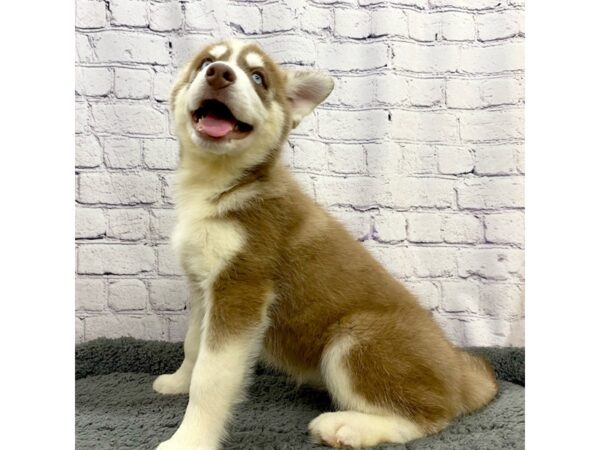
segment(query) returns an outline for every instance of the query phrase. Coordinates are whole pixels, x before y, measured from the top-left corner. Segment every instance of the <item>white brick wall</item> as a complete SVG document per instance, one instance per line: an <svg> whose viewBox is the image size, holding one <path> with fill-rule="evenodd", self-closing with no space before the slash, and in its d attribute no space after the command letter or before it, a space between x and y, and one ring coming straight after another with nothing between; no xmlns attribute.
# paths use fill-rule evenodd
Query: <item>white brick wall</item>
<svg viewBox="0 0 600 450"><path fill-rule="evenodd" d="M523 345L523 249L524 245L523 160L523 3L506 0L339 0L277 1L189 0L183 1L77 0L76 29L76 237L77 241L76 328L78 342L101 336L127 335L144 338L182 340L188 296L179 266L167 241L174 224L172 186L178 153L166 102L174 73L198 48L218 37L233 36L257 40L279 61L293 66L313 66L328 71L338 82L329 100L293 132L284 157L307 192L336 215L390 271L413 290L457 343L476 345Z"/></svg>

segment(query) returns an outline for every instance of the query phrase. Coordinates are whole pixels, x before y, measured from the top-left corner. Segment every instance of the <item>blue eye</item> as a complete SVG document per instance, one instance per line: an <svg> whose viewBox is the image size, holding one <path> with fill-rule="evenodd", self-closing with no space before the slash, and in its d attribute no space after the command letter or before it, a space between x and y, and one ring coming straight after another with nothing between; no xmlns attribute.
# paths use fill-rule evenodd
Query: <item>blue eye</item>
<svg viewBox="0 0 600 450"><path fill-rule="evenodd" d="M260 85L264 84L263 76L258 73L254 73L253 75L252 73L252 78L255 83Z"/></svg>
<svg viewBox="0 0 600 450"><path fill-rule="evenodd" d="M209 59L205 59L202 63L200 69L201 70L205 69L208 65L210 65L213 61L212 59L208 58Z"/></svg>

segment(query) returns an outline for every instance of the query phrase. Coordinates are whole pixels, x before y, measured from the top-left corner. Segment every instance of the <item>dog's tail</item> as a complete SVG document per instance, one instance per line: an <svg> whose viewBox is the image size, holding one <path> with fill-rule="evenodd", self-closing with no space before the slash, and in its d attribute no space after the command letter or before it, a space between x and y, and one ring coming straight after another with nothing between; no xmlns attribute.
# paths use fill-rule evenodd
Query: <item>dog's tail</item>
<svg viewBox="0 0 600 450"><path fill-rule="evenodd" d="M494 371L488 361L478 356L461 351L459 351L459 356L462 360L463 373L461 395L462 399L463 413L469 413L477 410L488 404L496 395L498 391L498 386Z"/></svg>

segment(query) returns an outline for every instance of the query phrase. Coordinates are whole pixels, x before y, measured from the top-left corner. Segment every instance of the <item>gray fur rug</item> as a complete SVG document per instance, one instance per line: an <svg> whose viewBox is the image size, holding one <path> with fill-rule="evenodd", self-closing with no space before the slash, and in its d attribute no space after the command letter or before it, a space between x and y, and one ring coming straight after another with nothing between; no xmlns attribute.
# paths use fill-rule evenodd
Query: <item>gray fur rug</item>
<svg viewBox="0 0 600 450"><path fill-rule="evenodd" d="M142 341L129 338L117 339L101 339L78 345L76 349L76 446L77 450L132 449L152 450L175 431L183 416L187 402L187 395L165 396L155 393L150 386L156 374L171 372L177 368L183 357L182 344ZM272 450L323 449L329 448L309 442L307 424L321 412L333 410L328 394L305 387L297 387L287 382L284 376L259 367L247 395L247 400L236 408L224 450L267 449ZM515 348L475 348L469 350L486 356L494 366L500 382L500 392L496 399L480 412L458 419L442 433L403 445L381 445L378 450L411 450L524 449L524 350Z"/></svg>

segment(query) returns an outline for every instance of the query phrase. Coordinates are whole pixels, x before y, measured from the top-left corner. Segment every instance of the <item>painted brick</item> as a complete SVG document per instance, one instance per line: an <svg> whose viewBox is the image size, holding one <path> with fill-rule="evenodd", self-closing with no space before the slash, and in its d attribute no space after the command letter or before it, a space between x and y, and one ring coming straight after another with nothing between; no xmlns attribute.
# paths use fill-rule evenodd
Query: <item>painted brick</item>
<svg viewBox="0 0 600 450"><path fill-rule="evenodd" d="M287 36L283 39L278 36L261 38L257 40L267 53L276 61L281 64L314 65L316 58L314 40L308 37L292 35L294 36ZM326 66L320 66L323 68Z"/></svg>
<svg viewBox="0 0 600 450"><path fill-rule="evenodd" d="M329 162L329 168L332 172L341 173L365 173L366 169L366 159L364 147L359 144L333 144L329 146L329 152L328 156Z"/></svg>
<svg viewBox="0 0 600 450"><path fill-rule="evenodd" d="M79 28L101 28L107 25L105 3L100 1L94 1L78 0L76 3L76 7L75 26Z"/></svg>
<svg viewBox="0 0 600 450"><path fill-rule="evenodd" d="M392 199L392 205L400 208L421 207L450 208L454 205L455 201L454 180L440 178L426 177L405 177L392 180L390 187Z"/></svg>
<svg viewBox="0 0 600 450"><path fill-rule="evenodd" d="M294 29L296 22L296 15L292 8L283 2L281 3L267 4L262 7L262 32L286 31ZM257 8L252 8L252 10L257 11ZM259 25L256 30L257 32L260 25L260 20Z"/></svg>
<svg viewBox="0 0 600 450"><path fill-rule="evenodd" d="M83 96L106 96L112 91L112 73L109 68L101 67L76 67L76 93Z"/></svg>
<svg viewBox="0 0 600 450"><path fill-rule="evenodd" d="M377 85L372 77L354 77L336 77L334 89L328 98L326 103L356 106L360 106L373 104L376 94Z"/></svg>
<svg viewBox="0 0 600 450"><path fill-rule="evenodd" d="M406 13L408 18L409 37L417 41L428 42L435 41L439 39L441 35L442 17L437 14L432 14L408 10Z"/></svg>
<svg viewBox="0 0 600 450"><path fill-rule="evenodd" d="M408 92L410 103L411 105L421 107L429 107L441 105L444 101L444 92L443 88L444 82L442 79L428 79L416 78L410 80L408 84Z"/></svg>
<svg viewBox="0 0 600 450"><path fill-rule="evenodd" d="M78 317L75 317L75 344L79 344L83 342L85 342L85 323L83 319Z"/></svg>
<svg viewBox="0 0 600 450"><path fill-rule="evenodd" d="M437 173L437 164L436 151L435 147L428 145L403 145L403 151L402 149L404 163L403 166L403 172L408 175L431 174Z"/></svg>
<svg viewBox="0 0 600 450"><path fill-rule="evenodd" d="M522 285L501 283L486 283L481 286L481 312L486 315L493 317L497 317L505 319L511 319L523 317L524 311L524 294Z"/></svg>
<svg viewBox="0 0 600 450"><path fill-rule="evenodd" d="M501 0L429 0L429 5L433 8L439 8L452 7L460 9L473 10L481 10L492 9L498 6L502 3Z"/></svg>
<svg viewBox="0 0 600 450"><path fill-rule="evenodd" d="M467 111L461 112L459 117L460 129L460 134L463 140L469 142L481 142L508 139L523 139L524 135L524 124L523 111L512 109L510 110L499 110Z"/></svg>
<svg viewBox="0 0 600 450"><path fill-rule="evenodd" d="M466 214L447 214L442 217L442 235L444 242L455 244L469 244L481 242L483 241L484 233L483 225L479 218Z"/></svg>
<svg viewBox="0 0 600 450"><path fill-rule="evenodd" d="M475 318L467 318L445 317L440 319L442 327L455 345L464 345L464 343L478 341L483 346L507 346L508 342L513 342L512 335L512 326L510 322L502 320Z"/></svg>
<svg viewBox="0 0 600 450"><path fill-rule="evenodd" d="M475 173L483 175L495 175L512 174L516 172L516 162L515 158L516 150L516 146L512 145L483 145L475 147Z"/></svg>
<svg viewBox="0 0 600 450"><path fill-rule="evenodd" d="M441 300L441 296L440 289L437 282L429 281L409 281L404 283L405 287L409 289L417 298L418 302L427 309L432 310L439 307Z"/></svg>
<svg viewBox="0 0 600 450"><path fill-rule="evenodd" d="M396 8L378 8L371 11L371 34L373 37L386 36L388 35L393 36L408 37L409 32L408 27L408 20L403 10Z"/></svg>
<svg viewBox="0 0 600 450"><path fill-rule="evenodd" d="M449 108L458 108L473 109L492 106L515 104L522 103L524 98L523 85L521 80L512 78L495 78L482 80L464 79L451 79L446 82L446 101Z"/></svg>
<svg viewBox="0 0 600 450"><path fill-rule="evenodd" d="M375 216L374 227L374 236L377 241L382 242L398 242L406 239L406 219L403 213L394 211L382 210Z"/></svg>
<svg viewBox="0 0 600 450"><path fill-rule="evenodd" d="M425 9L429 8L429 4L428 0L358 0L359 5L364 6L376 5L392 3L400 5L411 6L420 9Z"/></svg>
<svg viewBox="0 0 600 450"><path fill-rule="evenodd" d="M93 62L95 57L92 49L91 44L87 35L80 34L76 34L75 38L75 43L77 59L77 62L86 63Z"/></svg>
<svg viewBox="0 0 600 450"><path fill-rule="evenodd" d="M477 15L475 19L477 26L479 40L486 41L510 38L522 34L523 30L524 15L522 10L508 10L506 11Z"/></svg>
<svg viewBox="0 0 600 450"><path fill-rule="evenodd" d="M136 311L145 310L148 303L148 293L145 285L140 279L123 279L110 281L108 287L108 306L114 311Z"/></svg>
<svg viewBox="0 0 600 450"><path fill-rule="evenodd" d="M153 91L153 97L158 101L169 101L170 95L171 87L174 81L173 76L170 72L156 72L154 76Z"/></svg>
<svg viewBox="0 0 600 450"><path fill-rule="evenodd" d="M384 246L379 244L375 245L365 245L366 249L397 279L404 279L412 275L412 268L408 249L404 247ZM371 241L367 241L368 244Z"/></svg>
<svg viewBox="0 0 600 450"><path fill-rule="evenodd" d="M215 13L215 2L195 1L185 3L185 22L186 28L193 30L212 30L218 27L218 22Z"/></svg>
<svg viewBox="0 0 600 450"><path fill-rule="evenodd" d="M345 71L374 69L384 67L388 64L387 59L387 48L385 44L381 43L370 43L357 46L352 43L345 43L325 44L317 43L317 64L322 68L328 70L336 70Z"/></svg>
<svg viewBox="0 0 600 450"><path fill-rule="evenodd" d="M384 182L378 179L361 176L335 177L329 176L316 176L315 182L317 197L317 201L324 206L341 205L352 205L358 207L367 207L390 202L390 194L386 192L386 188Z"/></svg>
<svg viewBox="0 0 600 450"><path fill-rule="evenodd" d="M440 14L441 18L441 32L444 40L453 41L471 41L476 39L476 28L473 16L470 14L459 12L445 12Z"/></svg>
<svg viewBox="0 0 600 450"><path fill-rule="evenodd" d="M107 167L116 169L133 168L139 166L141 161L140 140L136 138L110 137L106 137L104 140L104 160Z"/></svg>
<svg viewBox="0 0 600 450"><path fill-rule="evenodd" d="M75 296L76 310L81 311L101 311L105 309L107 301L106 298L107 294L104 280L98 279L81 278L76 280L75 291Z"/></svg>
<svg viewBox="0 0 600 450"><path fill-rule="evenodd" d="M481 47L469 46L460 48L460 63L458 67L461 72L474 73L493 73L505 71L515 71L524 69L524 46L522 42L517 42Z"/></svg>
<svg viewBox="0 0 600 450"><path fill-rule="evenodd" d="M144 162L148 168L155 169L167 169L172 170L176 168L179 161L179 146L177 141L173 139L153 139L151 140L144 140L142 145Z"/></svg>
<svg viewBox="0 0 600 450"><path fill-rule="evenodd" d="M124 337L131 337L139 339L154 340L164 340L166 336L162 320L159 316L153 315L132 316L128 315L117 315L112 314L89 317L85 318L86 336L86 340L91 340L101 337L113 338Z"/></svg>
<svg viewBox="0 0 600 450"><path fill-rule="evenodd" d="M152 271L154 267L155 256L151 247L145 245L105 244L80 244L78 251L77 271L81 274L108 274L131 275Z"/></svg>
<svg viewBox="0 0 600 450"><path fill-rule="evenodd" d="M367 212L349 210L332 210L331 212L345 227L355 239L360 240L367 239L371 233L371 215Z"/></svg>
<svg viewBox="0 0 600 450"><path fill-rule="evenodd" d="M228 3L226 6L226 13L224 18L234 30L236 29L246 34L254 34L261 31L261 15L259 9L254 6L246 6Z"/></svg>
<svg viewBox="0 0 600 450"><path fill-rule="evenodd" d="M335 19L335 32L338 36L354 38L365 38L369 36L371 32L370 16L368 10L340 9L334 9Z"/></svg>
<svg viewBox="0 0 600 450"><path fill-rule="evenodd" d="M386 104L399 105L408 105L409 103L410 78L399 76L392 74L387 74L384 76L377 76L370 79L371 83L375 88L374 99L379 102Z"/></svg>
<svg viewBox="0 0 600 450"><path fill-rule="evenodd" d="M81 133L85 132L89 128L88 124L89 120L89 115L88 108L86 104L82 102L75 102L75 133Z"/></svg>
<svg viewBox="0 0 600 450"><path fill-rule="evenodd" d="M152 234L155 239L169 239L173 231L176 221L176 217L175 210L171 209L154 209L150 211L150 227Z"/></svg>
<svg viewBox="0 0 600 450"><path fill-rule="evenodd" d="M327 139L349 139L364 140L384 137L388 123L386 111L378 110L356 111L338 110L340 111L326 110L321 110L317 112L319 131L320 136Z"/></svg>
<svg viewBox="0 0 600 450"><path fill-rule="evenodd" d="M149 214L143 209L136 208L132 209L108 209L106 213L108 224L107 237L127 241L134 241L143 239L148 236L149 230Z"/></svg>
<svg viewBox="0 0 600 450"><path fill-rule="evenodd" d="M411 111L393 110L391 116L391 134L393 138L413 141L436 142L457 142L459 139L459 129L457 117L451 114L443 112L421 111ZM479 117L472 117L470 124L477 120L482 121Z"/></svg>
<svg viewBox="0 0 600 450"><path fill-rule="evenodd" d="M454 175L468 173L472 172L474 169L474 160L472 151L469 147L459 146L439 146L437 149L437 163L439 172L443 174L450 174Z"/></svg>
<svg viewBox="0 0 600 450"><path fill-rule="evenodd" d="M100 132L119 134L127 134L152 135L163 134L166 126L166 118L160 111L144 105L136 104L119 103L117 104L92 104L92 115L95 121L95 129Z"/></svg>
<svg viewBox="0 0 600 450"><path fill-rule="evenodd" d="M168 204L174 204L174 198L175 174L168 174L166 175L161 175L160 177L162 189L162 197L164 201Z"/></svg>
<svg viewBox="0 0 600 450"><path fill-rule="evenodd" d="M470 280L462 280L458 281L441 281L442 291L442 300L441 304L443 311L451 313L459 313L478 314L480 311L480 291L478 283Z"/></svg>
<svg viewBox="0 0 600 450"><path fill-rule="evenodd" d="M146 203L150 204L159 200L160 196L160 184L156 175L148 173L131 174L117 173L113 174L101 173L81 173L79 181L79 201L83 203L92 204L99 203L110 204L133 205L141 203Z"/></svg>
<svg viewBox="0 0 600 450"><path fill-rule="evenodd" d="M149 25L147 8L149 2L142 0L110 0L110 7L112 18L111 23L115 25L120 25L144 27Z"/></svg>
<svg viewBox="0 0 600 450"><path fill-rule="evenodd" d="M170 61L166 38L152 34L137 33L130 31L104 31L91 36L96 55L101 62L127 62L148 63L160 65L167 65Z"/></svg>
<svg viewBox="0 0 600 450"><path fill-rule="evenodd" d="M485 278L489 280L493 280L522 279L524 270L523 254L522 250L501 248L484 248L468 249L464 248L458 250L458 276L463 277L475 276Z"/></svg>
<svg viewBox="0 0 600 450"><path fill-rule="evenodd" d="M171 245L157 245L158 261L158 273L161 275L183 275L183 271L180 265L176 255Z"/></svg>
<svg viewBox="0 0 600 450"><path fill-rule="evenodd" d="M151 3L149 7L149 28L156 31L168 31L180 29L183 23L183 15L180 2L176 1L170 1L172 2L156 3Z"/></svg>
<svg viewBox="0 0 600 450"><path fill-rule="evenodd" d="M410 242L425 243L438 243L442 241L442 235L441 231L442 223L442 217L437 213L406 213L407 225L407 237Z"/></svg>
<svg viewBox="0 0 600 450"><path fill-rule="evenodd" d="M410 261L410 265L414 276L422 278L426 278L451 277L456 276L456 261L457 249L450 247L414 247L409 249Z"/></svg>
<svg viewBox="0 0 600 450"><path fill-rule="evenodd" d="M92 135L79 135L76 137L75 158L75 163L77 167L86 168L91 168L98 167L102 162L102 148L97 138Z"/></svg>
<svg viewBox="0 0 600 450"><path fill-rule="evenodd" d="M180 342L184 341L188 326L189 321L189 317L186 315L171 315L166 317L168 329L168 335L169 341L174 342Z"/></svg>
<svg viewBox="0 0 600 450"><path fill-rule="evenodd" d="M524 207L523 191L524 191L522 177L494 177L492 178L477 178L467 179L457 185L458 201L459 208L474 209L518 208Z"/></svg>
<svg viewBox="0 0 600 450"><path fill-rule="evenodd" d="M523 245L525 241L525 225L523 212L504 212L487 215L485 218L485 237L487 242L499 244L512 244Z"/></svg>
<svg viewBox="0 0 600 450"><path fill-rule="evenodd" d="M149 285L150 303L154 311L182 311L186 306L188 295L188 288L184 279L174 280L165 279L163 280L150 280Z"/></svg>
<svg viewBox="0 0 600 450"><path fill-rule="evenodd" d="M322 142L302 139L293 139L293 160L295 168L316 171L321 171L327 167L328 150L328 146Z"/></svg>
<svg viewBox="0 0 600 450"><path fill-rule="evenodd" d="M397 175L402 172L403 162L403 149L399 144L388 141L381 142L383 143L365 144L364 147L366 152L367 164L367 170L369 174L376 175L385 175L383 174Z"/></svg>
<svg viewBox="0 0 600 450"><path fill-rule="evenodd" d="M393 60L393 64L395 68L412 72L440 73L445 72L453 72L457 71L461 63L460 56L460 47L453 45L429 45L405 42L392 42Z"/></svg>
<svg viewBox="0 0 600 450"><path fill-rule="evenodd" d="M106 219L101 208L89 208L77 207L75 210L75 234L76 238L85 239L95 239L104 236L106 233Z"/></svg>
<svg viewBox="0 0 600 450"><path fill-rule="evenodd" d="M301 29L309 33L320 34L329 31L333 28L333 13L329 9L313 7L309 5L305 5L304 9L299 14L299 20Z"/></svg>
<svg viewBox="0 0 600 450"><path fill-rule="evenodd" d="M150 97L151 93L151 79L152 75L150 71L135 69L115 68L115 95L117 98L130 99L145 99Z"/></svg>

